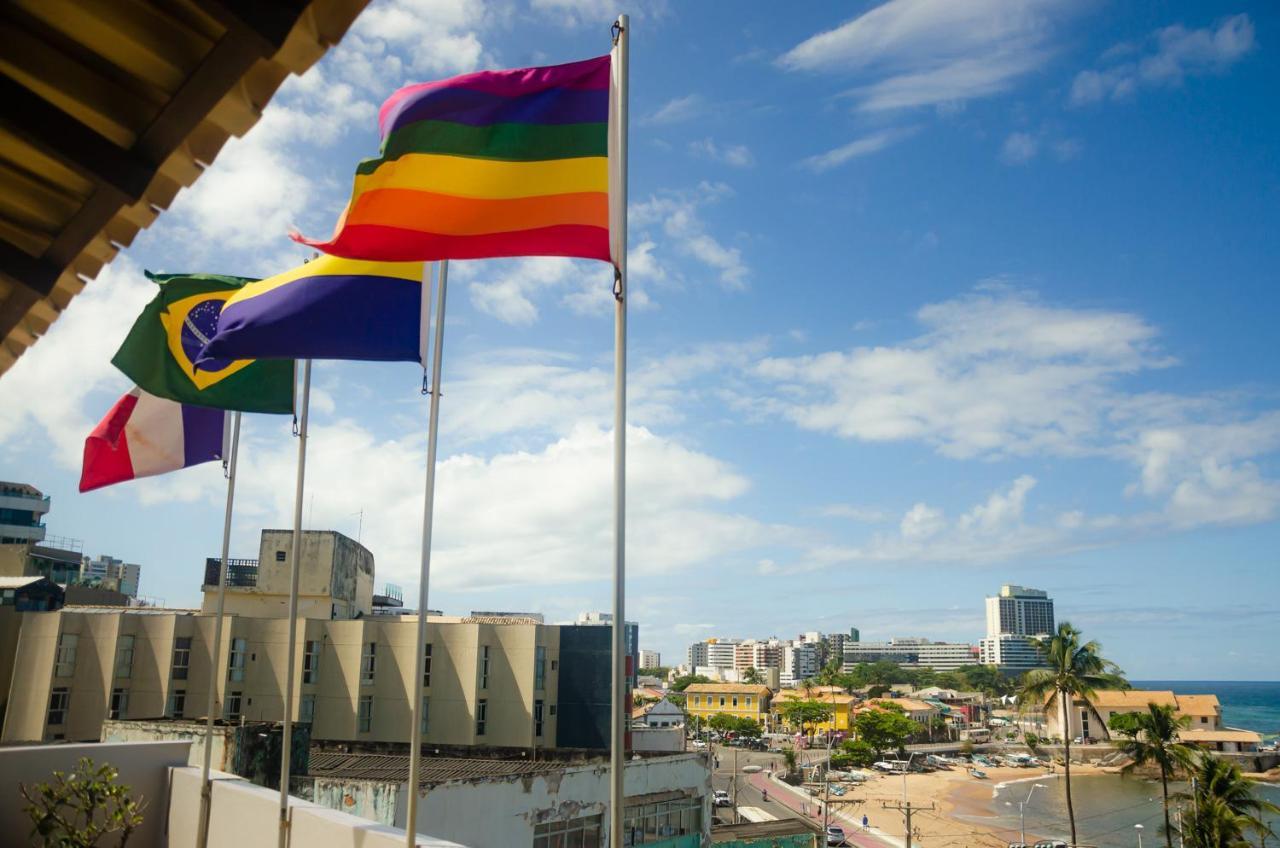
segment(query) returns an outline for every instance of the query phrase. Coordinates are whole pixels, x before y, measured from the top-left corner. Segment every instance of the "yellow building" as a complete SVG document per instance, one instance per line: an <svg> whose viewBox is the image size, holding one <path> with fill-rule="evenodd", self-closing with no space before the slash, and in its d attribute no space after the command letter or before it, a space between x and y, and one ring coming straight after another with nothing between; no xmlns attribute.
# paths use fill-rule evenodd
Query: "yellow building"
<svg viewBox="0 0 1280 848"><path fill-rule="evenodd" d="M805 726L805 730L816 733L839 732L847 732L851 731L855 705L859 700L857 696L850 695L836 687L817 687L811 690L797 689L785 689L778 692L772 699L772 726L778 729L799 732L802 728L789 724L783 716L782 709L785 704L796 701L811 700L818 702L832 709L832 719Z"/></svg>
<svg viewBox="0 0 1280 848"><path fill-rule="evenodd" d="M772 691L762 684L698 683L689 686L685 691L686 699L685 708L688 716L704 720L721 713L754 720L763 727L767 724Z"/></svg>

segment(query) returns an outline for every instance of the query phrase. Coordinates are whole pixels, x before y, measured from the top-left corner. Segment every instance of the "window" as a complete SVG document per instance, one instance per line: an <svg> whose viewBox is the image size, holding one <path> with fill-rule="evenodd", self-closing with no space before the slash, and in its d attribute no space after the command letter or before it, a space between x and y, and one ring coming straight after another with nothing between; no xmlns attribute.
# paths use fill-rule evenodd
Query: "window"
<svg viewBox="0 0 1280 848"><path fill-rule="evenodd" d="M624 811L624 828L623 845L639 845L654 842L661 842L675 836L700 833L702 818L702 797L689 797L656 803L642 804L628 804ZM535 846L537 837L535 832Z"/></svg>
<svg viewBox="0 0 1280 848"><path fill-rule="evenodd" d="M424 647L424 658L423 687L430 687L431 683L432 659L432 643L427 643Z"/></svg>
<svg viewBox="0 0 1280 848"><path fill-rule="evenodd" d="M116 651L114 676L118 678L131 678L135 636L131 635L123 635L118 638Z"/></svg>
<svg viewBox="0 0 1280 848"><path fill-rule="evenodd" d="M166 715L171 718L183 718L185 710L185 702L186 694L185 690L175 689L170 692L166 709Z"/></svg>
<svg viewBox="0 0 1280 848"><path fill-rule="evenodd" d="M719 699L719 706L723 707L726 703L726 700L724 696L720 696Z"/></svg>
<svg viewBox="0 0 1280 848"><path fill-rule="evenodd" d="M373 695L365 695L360 697L358 705L358 731L364 733L370 732L372 723L373 713Z"/></svg>
<svg viewBox="0 0 1280 848"><path fill-rule="evenodd" d="M746 696L745 699L745 705L747 706L751 706L752 702L752 697L750 696Z"/></svg>
<svg viewBox="0 0 1280 848"><path fill-rule="evenodd" d="M534 687L535 691L543 691L545 687L546 647L545 646L535 646Z"/></svg>
<svg viewBox="0 0 1280 848"><path fill-rule="evenodd" d="M421 712L420 731L422 736L425 737L428 731L429 723L429 697L424 695L422 699Z"/></svg>
<svg viewBox="0 0 1280 848"><path fill-rule="evenodd" d="M175 637L172 670L172 678L176 680L186 680L188 676L192 641L192 637Z"/></svg>
<svg viewBox="0 0 1280 848"><path fill-rule="evenodd" d="M559 848L563 846L575 848L600 848L604 843L602 839L602 816L596 815L562 821L541 823L535 826L533 848Z"/></svg>
<svg viewBox="0 0 1280 848"><path fill-rule="evenodd" d="M376 642L370 642L365 644L362 656L361 675L361 681L362 685L368 685L374 682L376 667Z"/></svg>
<svg viewBox="0 0 1280 848"><path fill-rule="evenodd" d="M69 706L69 689L64 686L52 689L48 714L48 725L64 725Z"/></svg>
<svg viewBox="0 0 1280 848"><path fill-rule="evenodd" d="M228 670L228 680L232 682L242 682L244 678L247 648L247 640L243 638L232 638L231 643Z"/></svg>
<svg viewBox="0 0 1280 848"><path fill-rule="evenodd" d="M78 636L72 634L61 634L58 638L55 663L55 677L71 677L74 673Z"/></svg>
<svg viewBox="0 0 1280 848"><path fill-rule="evenodd" d="M312 684L318 682L318 672L320 657L320 642L308 639L305 643L304 651L302 684Z"/></svg>
<svg viewBox="0 0 1280 848"><path fill-rule="evenodd" d="M488 689L491 664L491 657L490 646L485 645L480 648L480 666L479 689Z"/></svg>
<svg viewBox="0 0 1280 848"><path fill-rule="evenodd" d="M557 711L556 705L553 704L549 706L549 716L555 716Z"/></svg>
<svg viewBox="0 0 1280 848"><path fill-rule="evenodd" d="M277 550L275 557L277 562L286 562L286 551L282 550Z"/></svg>
<svg viewBox="0 0 1280 848"><path fill-rule="evenodd" d="M299 723L307 723L309 724L314 722L315 706L316 695L312 694L304 694L300 696L299 709Z"/></svg>
<svg viewBox="0 0 1280 848"><path fill-rule="evenodd" d="M539 699L534 702L533 716L534 724L534 735L537 739L543 736L543 724L544 702Z"/></svg>
<svg viewBox="0 0 1280 848"><path fill-rule="evenodd" d="M736 708L738 705L738 698L737 696L733 696L731 705Z"/></svg>
<svg viewBox="0 0 1280 848"><path fill-rule="evenodd" d="M487 723L487 699L481 699L477 701L476 716L476 736L485 736Z"/></svg>
<svg viewBox="0 0 1280 848"><path fill-rule="evenodd" d="M109 709L109 719L120 719L125 717L127 713L129 692L127 688L113 688L111 695Z"/></svg>
<svg viewBox="0 0 1280 848"><path fill-rule="evenodd" d="M558 667L558 660L552 659L550 665L550 671L556 671Z"/></svg>
<svg viewBox="0 0 1280 848"><path fill-rule="evenodd" d="M241 716L242 708L242 691L232 691L228 693L224 711L225 720L232 721L238 720Z"/></svg>

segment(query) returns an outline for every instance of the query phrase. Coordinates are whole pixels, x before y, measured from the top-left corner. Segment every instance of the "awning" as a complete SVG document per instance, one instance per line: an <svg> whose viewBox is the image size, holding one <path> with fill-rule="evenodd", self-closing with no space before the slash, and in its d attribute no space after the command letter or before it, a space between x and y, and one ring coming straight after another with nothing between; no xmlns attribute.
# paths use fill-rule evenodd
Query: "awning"
<svg viewBox="0 0 1280 848"><path fill-rule="evenodd" d="M187 0L13 0L0 6L0 97L5 105L0 118L0 375L44 333L88 282L167 207L181 189L194 183L231 136L241 136L252 126L287 75L307 70L340 40L369 0L219 0L210 3Z"/></svg>

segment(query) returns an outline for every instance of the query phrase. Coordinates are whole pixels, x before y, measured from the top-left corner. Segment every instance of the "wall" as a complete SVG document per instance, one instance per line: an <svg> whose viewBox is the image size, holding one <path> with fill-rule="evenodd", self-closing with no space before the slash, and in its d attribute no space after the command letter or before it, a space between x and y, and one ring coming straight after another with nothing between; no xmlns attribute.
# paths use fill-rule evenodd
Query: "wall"
<svg viewBox="0 0 1280 848"><path fill-rule="evenodd" d="M442 837L480 846L520 846L532 844L534 827L539 822L602 815L607 829L609 790L609 765L602 762L539 775L451 782L430 786L420 797L418 812L420 826ZM702 797L705 836L709 834L711 789L709 764L704 756L692 753L630 761L625 764L624 789L629 806L638 799L657 801L685 793ZM405 795L403 785L397 797L396 823L404 825ZM696 836L683 841L698 845ZM673 839L668 843L673 846L681 843Z"/></svg>
<svg viewBox="0 0 1280 848"><path fill-rule="evenodd" d="M663 752L668 753L683 752L685 748L685 730L683 725L669 727L653 727L643 726L631 728L631 741L630 750L637 752Z"/></svg>
<svg viewBox="0 0 1280 848"><path fill-rule="evenodd" d="M174 742L182 742L189 746L188 765L198 766L203 763L204 749L207 728L203 722L187 721L120 721L106 720L103 725L101 739L105 743ZM213 738L212 768L226 771L231 768L230 753L232 747L230 738L235 729L223 726L215 726Z"/></svg>
<svg viewBox="0 0 1280 848"><path fill-rule="evenodd" d="M278 845L279 823L279 793L220 772L214 774L208 848L274 848ZM290 821L288 846L358 846L362 848L396 848L405 844L405 832L341 812L324 808L290 795L288 802ZM168 847L173 848L195 848L200 806L200 769L180 766L171 770L172 796L168 818ZM420 835L413 843L421 848L464 848L457 843ZM152 842L138 840L141 845L160 844L159 840Z"/></svg>
<svg viewBox="0 0 1280 848"><path fill-rule="evenodd" d="M31 821L21 809L25 802L17 789L20 782L29 786L50 780L54 770L71 771L81 757L91 757L97 764L108 763L119 771L119 782L130 787L130 798L144 800L143 822L130 839L133 845L162 845L168 793L168 767L185 765L188 759L188 743L175 741L119 744L73 744L0 748L0 774L4 775L5 791L0 792L0 833L13 835L30 833Z"/></svg>

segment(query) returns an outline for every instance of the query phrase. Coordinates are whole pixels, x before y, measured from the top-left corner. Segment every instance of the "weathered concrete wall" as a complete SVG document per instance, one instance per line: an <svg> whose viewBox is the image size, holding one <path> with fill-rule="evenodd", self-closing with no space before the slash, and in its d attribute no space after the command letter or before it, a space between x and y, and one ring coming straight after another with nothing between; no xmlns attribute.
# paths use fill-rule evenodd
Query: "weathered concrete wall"
<svg viewBox="0 0 1280 848"><path fill-rule="evenodd" d="M102 729L102 743L176 742L183 742L189 745L188 765L199 766L203 761L207 727L203 722L187 721L155 721L105 720ZM213 737L212 768L229 772L231 766L232 736L235 728L215 726Z"/></svg>

